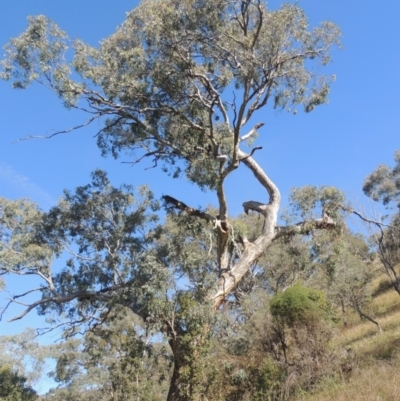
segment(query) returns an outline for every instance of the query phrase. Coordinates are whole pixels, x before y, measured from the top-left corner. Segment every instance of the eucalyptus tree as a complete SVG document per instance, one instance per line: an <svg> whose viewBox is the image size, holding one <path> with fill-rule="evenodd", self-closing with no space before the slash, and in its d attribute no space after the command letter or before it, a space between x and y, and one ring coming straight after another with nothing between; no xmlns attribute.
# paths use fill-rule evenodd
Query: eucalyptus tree
<svg viewBox="0 0 400 401"><path fill-rule="evenodd" d="M394 202L400 209L400 151L396 150L394 156L396 165L392 168L384 164L379 165L372 173L367 176L364 182L363 189L364 193L376 201L381 201L384 205L388 205Z"/></svg>
<svg viewBox="0 0 400 401"><path fill-rule="evenodd" d="M378 233L372 236L373 241L376 246L377 253L382 264L383 270L388 277L395 291L400 295L400 273L398 267L400 260L400 239L399 241L400 224L400 151L397 150L394 155L396 165L392 168L383 164L378 166L371 174L366 177L363 188L364 193L376 201L380 201L389 208L394 204L397 206L397 211L391 216L389 225L383 230L381 226Z"/></svg>
<svg viewBox="0 0 400 401"><path fill-rule="evenodd" d="M60 131L52 136L83 127L97 120L104 124L97 136L98 144L103 154L131 153L133 163L149 158L174 178L184 175L203 190L216 192L217 214L190 207L172 196L164 196L165 206L172 212L179 212L174 218L189 222L186 231L187 242L195 243L196 227L201 231L205 222L212 225L212 239L216 244L203 260L173 260L167 256L156 258L148 237L142 240L129 238L128 230L138 228L130 219L123 194L119 193L118 210L114 209L112 194L101 185L99 197L92 189L79 189L75 198L68 197L45 218L49 225L41 243L47 245L31 251L42 254L43 265L36 265L29 258L13 267L14 271L39 274L45 281L41 299L29 305L23 315L36 307L43 312L50 307L65 314L67 302L77 302L68 315L75 324L97 320L100 307L107 309L112 303L120 302L148 321L157 321L168 339L174 356L174 367L168 400L192 399L197 375L189 366L190 352L198 360L192 344L203 344L209 332L212 313L226 303L247 272L276 239L335 226L331 210L339 206L322 198L322 217L309 219L286 227L277 227L281 197L278 187L257 162L254 153L261 148L251 146L265 121L258 120L267 104L295 113L300 106L307 112L326 102L333 77L323 76L317 66L329 64L331 48L339 44L340 31L333 23L325 22L310 30L305 13L296 5L287 4L276 10L271 10L260 0L145 0L128 15L124 23L96 49L79 40L72 41L56 24L44 16L29 17L28 29L5 47L6 56L1 63L1 77L10 80L15 88L25 88L35 81L45 85L61 99L66 107L82 110L89 118L79 126ZM225 190L226 181L242 164L254 174L256 184L266 190L263 201L248 200L243 203L244 212L258 212L264 221L259 233L251 241L232 227ZM174 314L158 296L171 276L166 273L165 262L176 273L182 272L190 282L206 275L208 284L202 287L195 280L195 293L177 288ZM54 280L49 272L50 261L61 252L59 246L68 244L67 236L76 240L78 249L70 248L80 268L71 263L67 267L77 273L65 271ZM107 209L106 213L88 209L97 202ZM159 283L156 291L147 281ZM123 208L123 217L113 220ZM188 265L202 273L189 272ZM114 229L123 221L123 229ZM241 186L238 182L237 191L240 197ZM108 201L101 204L103 194ZM150 229L146 235L156 235ZM125 251L124 257L115 255Z"/></svg>
<svg viewBox="0 0 400 401"><path fill-rule="evenodd" d="M25 378L26 384L30 386L38 383L45 373L46 370L49 370L48 360L55 355L57 346L51 345L41 345L38 340L36 331L31 328L27 328L21 333L14 335L0 336L0 366L7 366L11 367L14 373L21 377Z"/></svg>
<svg viewBox="0 0 400 401"><path fill-rule="evenodd" d="M336 304L342 309L344 323L346 326L347 309L353 310L361 319L365 319L376 325L378 331L382 333L382 328L371 312L370 305L373 300L371 287L372 281L376 275L377 269L371 257L371 249L365 238L360 235L353 234L348 229L344 229L340 236L333 236L326 232L320 232L314 236L311 245L315 259L315 267L319 270L312 280L317 288L323 289Z"/></svg>
<svg viewBox="0 0 400 401"><path fill-rule="evenodd" d="M26 378L20 376L16 373L8 366L0 366L0 400L21 401L33 401L38 399L36 392L30 387L26 385Z"/></svg>
<svg viewBox="0 0 400 401"><path fill-rule="evenodd" d="M142 327L140 320L134 315L121 308L116 308L106 322L85 333L81 339L70 339L59 344L57 352L55 369L50 374L60 385L56 388L51 390L44 399L59 400L77 400L120 401L138 399L145 401L159 401L164 400L168 391L168 383L167 374L171 360L171 354L164 349L166 344L155 341L150 341L150 336Z"/></svg>
<svg viewBox="0 0 400 401"><path fill-rule="evenodd" d="M121 394L121 385L128 380L123 373L130 372L137 383L134 389L136 395L149 400L160 399L155 391L147 391L145 384L157 378L149 368L155 354L153 335L164 334L174 351L181 352L179 362L188 368L187 375L182 371L173 384L185 383L186 387L193 387L207 347L207 337L204 333L204 326L209 327L212 316L207 295L207 280L200 279L212 270L208 251L202 245L200 236L191 241L186 230L170 222L160 227L156 211L160 208L147 188L143 187L134 192L132 187L125 185L120 188L112 187L103 171L95 171L90 184L78 188L73 192L65 191L64 197L46 214L30 201L0 199L0 271L2 275L12 274L34 278L31 289L12 296L0 315L5 314L12 303L22 306L22 311L13 320L22 318L33 309L48 316L49 330L63 327L65 337L77 335L83 330L90 330L102 339L101 354L80 355L79 349L68 349L70 343L66 344L66 352L49 356L59 359L57 377L68 387L55 392L62 397L69 395L73 398L89 385L92 391L84 395L98 398L99 387L111 385L102 392L103 398L111 394ZM127 340L123 345L113 344L112 317L116 312L123 313L120 306L131 311L140 319L141 324L124 331L119 327L117 340L123 337ZM160 374L159 385L162 388L162 376L168 377L172 361L176 363L170 353L162 351L157 365L165 367ZM186 272L192 288L186 292L179 288L178 281ZM110 366L111 354L126 353L122 362L116 358L114 368ZM143 370L152 376L143 381ZM86 337L86 343L95 342L94 337ZM209 232L205 240L209 246ZM109 369L108 373L103 371L106 365ZM193 226L197 232L202 227Z"/></svg>

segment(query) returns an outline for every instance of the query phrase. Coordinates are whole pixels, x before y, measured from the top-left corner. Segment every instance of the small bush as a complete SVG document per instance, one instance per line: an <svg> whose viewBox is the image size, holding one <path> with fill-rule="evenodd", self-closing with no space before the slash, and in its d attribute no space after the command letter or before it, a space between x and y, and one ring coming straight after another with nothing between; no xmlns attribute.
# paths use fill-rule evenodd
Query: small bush
<svg viewBox="0 0 400 401"><path fill-rule="evenodd" d="M273 297L270 303L270 309L272 316L282 321L289 326L292 327L301 321L303 324L316 322L322 319L325 320L335 320L335 313L328 302L324 293L317 290L305 287L300 284L296 284L285 291Z"/></svg>
<svg viewBox="0 0 400 401"><path fill-rule="evenodd" d="M333 336L336 317L334 311L323 292L297 284L287 290L273 297L270 303L270 309L272 320L266 330L263 343L265 350L269 351L277 362L285 371L286 376L285 385L285 391L286 397L300 390L309 390L324 376L331 376L342 370L343 355L340 351L332 348L330 342Z"/></svg>

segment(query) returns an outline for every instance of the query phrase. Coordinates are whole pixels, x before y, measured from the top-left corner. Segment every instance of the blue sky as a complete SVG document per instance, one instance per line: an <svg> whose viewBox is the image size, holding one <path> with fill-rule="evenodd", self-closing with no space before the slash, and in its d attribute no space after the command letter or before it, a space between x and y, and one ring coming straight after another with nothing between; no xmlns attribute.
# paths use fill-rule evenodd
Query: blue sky
<svg viewBox="0 0 400 401"><path fill-rule="evenodd" d="M361 190L364 178L380 163L392 164L394 150L400 147L400 101L400 2L371 0L358 1L304 0L298 2L310 19L310 25L314 26L323 20L331 20L342 28L344 50L334 52L334 61L326 71L338 77L331 90L330 102L307 115L300 112L295 116L267 109L263 115L265 123L258 142L264 148L254 156L280 188L285 200L291 188L306 185L332 185L344 190L352 202L369 205ZM44 135L82 122L86 116L65 109L51 93L36 85L26 90L12 90L9 83L0 80L0 196L11 198L27 197L34 199L45 210L55 203L64 188L72 189L89 181L90 172L97 168L107 169L113 183L149 184L156 195L169 194L194 206L215 202L214 194L201 192L184 180L171 180L157 169L145 170L150 161L131 167L118 160L101 158L93 137L99 128L97 124L79 131L49 140L32 140L14 143L17 139L30 135ZM124 19L126 12L135 7L137 1L75 0L13 0L13 2L0 1L0 45L25 30L27 15L45 14L52 19L73 38L80 38L92 45L111 34ZM233 215L241 212L241 202L248 200L265 200L265 193L242 165L240 172L234 174L229 182L228 201ZM0 334L15 333L27 326L36 326L38 321L35 313L31 313L25 320L11 324L0 322ZM9 280L8 289L12 292L21 288L20 280ZM268 2L271 8L277 8L282 2L275 0Z"/></svg>

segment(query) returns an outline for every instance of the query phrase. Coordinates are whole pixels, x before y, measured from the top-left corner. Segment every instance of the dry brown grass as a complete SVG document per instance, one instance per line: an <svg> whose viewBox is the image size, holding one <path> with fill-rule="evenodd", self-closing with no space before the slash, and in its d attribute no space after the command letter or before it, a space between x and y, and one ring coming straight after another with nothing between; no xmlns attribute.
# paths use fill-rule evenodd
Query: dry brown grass
<svg viewBox="0 0 400 401"><path fill-rule="evenodd" d="M393 290L388 291L383 293L374 298L373 302L372 307L376 315L377 316L384 315L388 313L400 312L400 297L397 292Z"/></svg>
<svg viewBox="0 0 400 401"><path fill-rule="evenodd" d="M369 366L356 370L349 381L339 380L324 383L314 394L306 394L298 397L296 401L398 401L400 398L400 357L390 361L377 361Z"/></svg>
<svg viewBox="0 0 400 401"><path fill-rule="evenodd" d="M400 401L400 297L393 289L385 290L385 275L378 275L372 284L372 289L376 295L373 300L370 309L371 315L375 317L383 328L383 333L379 334L375 325L365 320L360 320L356 314L350 313L347 318L348 325L340 330L334 342L338 345L347 349L351 348L355 352L358 365L352 373L350 378L337 378L326 380L315 389L312 394L308 393L298 396L295 401Z"/></svg>
<svg viewBox="0 0 400 401"><path fill-rule="evenodd" d="M359 324L351 326L347 329L342 329L335 341L336 344L353 348L361 357L364 352L369 352L375 345L378 346L382 343L388 342L390 338L395 337L395 338L400 337L400 313L395 312L382 317L377 318L383 330L383 334L379 334L375 325L370 322L360 319Z"/></svg>

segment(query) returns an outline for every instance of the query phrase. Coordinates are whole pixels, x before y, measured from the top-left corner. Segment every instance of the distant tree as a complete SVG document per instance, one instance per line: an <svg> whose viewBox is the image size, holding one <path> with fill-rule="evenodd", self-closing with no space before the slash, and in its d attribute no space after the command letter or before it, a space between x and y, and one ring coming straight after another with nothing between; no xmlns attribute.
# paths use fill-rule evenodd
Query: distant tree
<svg viewBox="0 0 400 401"><path fill-rule="evenodd" d="M400 151L398 150L394 153L394 158L396 163L394 167L392 168L384 164L379 165L370 175L368 175L364 182L363 189L364 193L376 201L381 201L385 206L393 202L400 208Z"/></svg>
<svg viewBox="0 0 400 401"><path fill-rule="evenodd" d="M328 65L332 47L339 44L340 31L333 23L327 22L309 31L307 18L298 6L286 4L276 11L269 10L261 0L232 1L144 0L112 35L96 49L77 39L72 45L73 59L69 61L70 41L65 33L45 16L30 17L28 29L6 46L0 77L12 80L14 88L26 88L34 81L40 82L56 93L68 108L75 108L89 113L89 119L78 128L100 119L104 124L97 137L102 154L131 153L134 163L149 157L175 178L183 174L202 189L215 191L218 202L216 214L193 208L171 196L164 196L164 202L171 216L165 229L155 228L156 218L151 209L157 208L148 191L144 191L142 200L133 205L134 194L129 187L112 188L103 172L95 172L92 184L80 188L73 194L67 192L59 204L48 213L42 213L29 202L0 200L1 239L0 266L3 272L38 275L44 283L33 290L41 293L41 298L29 304L19 318L36 308L41 313L55 312L55 318L66 317L70 335L82 324L100 324L116 304L123 305L142 318L147 326L162 333L167 338L173 354L174 364L168 400L193 400L202 385L203 356L207 353L214 311L231 302L238 286L273 242L281 238L335 227L334 215L340 207L327 192L319 192L313 202L320 215L283 227L277 225L281 197L279 189L255 160L254 153L261 148L251 145L263 123L256 120L266 105L296 113L299 106L307 112L326 102L333 77L322 76L312 64ZM229 212L224 183L241 165L246 165L269 198L261 202L250 200L243 203L244 213L255 212L262 216L262 226L252 241L235 230ZM57 272L52 271L52 261L65 251L71 255L64 268ZM19 303L24 294L19 294L10 301ZM238 181L237 190L241 195L241 185Z"/></svg>
<svg viewBox="0 0 400 401"><path fill-rule="evenodd" d="M400 295L400 274L399 270L400 260L400 151L395 151L395 166L392 168L386 165L381 165L365 179L363 189L366 194L376 201L381 201L384 205L389 206L393 203L397 206L398 210L391 217L389 225L384 229L381 228L372 238L376 245L376 249L384 270L390 281L394 290Z"/></svg>
<svg viewBox="0 0 400 401"><path fill-rule="evenodd" d="M25 382L27 382L25 378L17 375L10 367L4 366L0 368L0 400L5 401L32 401L38 399L36 392L30 387L26 386Z"/></svg>
<svg viewBox="0 0 400 401"><path fill-rule="evenodd" d="M27 328L21 333L14 335L0 336L0 366L10 366L17 375L26 379L26 384L30 386L37 383L42 377L47 368L47 358L52 358L57 347L54 345L43 345L39 343L36 331L31 328Z"/></svg>
<svg viewBox="0 0 400 401"><path fill-rule="evenodd" d="M344 229L340 236L333 236L328 233L317 233L311 242L318 272L312 280L313 283L318 283L318 287L324 290L328 295L342 310L344 319L346 324L346 315L348 309L355 311L361 319L366 319L375 325L380 333L382 330L380 324L373 316L369 309L372 299L372 293L371 284L376 272L376 266L372 263L370 247L362 236L356 235L345 229Z"/></svg>
<svg viewBox="0 0 400 401"><path fill-rule="evenodd" d="M77 399L82 400L93 399L100 401L127 401L138 399L145 401L160 401L165 400L168 390L167 377L170 369L171 355L167 351L163 343L151 341L139 321L133 314L121 309L118 313L114 311L107 322L86 333L81 341L72 338L61 344L58 350L56 367L51 376L59 383L59 387L50 391L44 399Z"/></svg>

